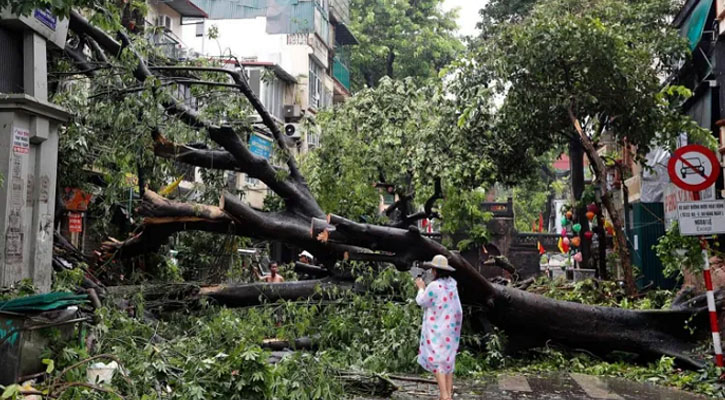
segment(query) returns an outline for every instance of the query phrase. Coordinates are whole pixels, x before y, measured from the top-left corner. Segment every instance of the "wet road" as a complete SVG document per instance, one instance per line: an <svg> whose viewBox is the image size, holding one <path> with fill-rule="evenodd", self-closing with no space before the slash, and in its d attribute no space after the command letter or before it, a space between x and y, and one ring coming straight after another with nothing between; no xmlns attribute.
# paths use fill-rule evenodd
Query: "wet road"
<svg viewBox="0 0 725 400"><path fill-rule="evenodd" d="M538 376L532 375L501 375L494 379L474 383L456 382L454 399L519 400L527 399L552 400L590 400L594 399L619 400L702 400L707 398L670 388L650 384L633 382L615 378L609 378L571 373L572 374ZM437 399L437 387L431 383L392 379L401 389L388 399L392 400Z"/></svg>

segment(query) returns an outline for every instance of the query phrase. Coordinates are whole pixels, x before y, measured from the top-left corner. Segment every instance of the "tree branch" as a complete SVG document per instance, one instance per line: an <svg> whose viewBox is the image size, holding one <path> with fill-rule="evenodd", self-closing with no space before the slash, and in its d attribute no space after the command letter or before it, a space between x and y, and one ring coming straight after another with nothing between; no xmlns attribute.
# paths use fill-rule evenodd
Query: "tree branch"
<svg viewBox="0 0 725 400"><path fill-rule="evenodd" d="M239 166L235 158L227 151L220 149L213 150L195 147L191 145L181 145L170 141L163 136L157 129L153 129L152 134L154 141L154 154L160 157L173 160L194 166L212 169L243 172Z"/></svg>
<svg viewBox="0 0 725 400"><path fill-rule="evenodd" d="M290 174L295 178L293 182L280 178L275 169L267 160L252 153L242 142L231 127L219 127L201 118L198 113L172 98L162 104L167 111L191 127L198 129L207 129L211 138L227 150L237 160L240 170L255 178L258 178L284 199L289 209L296 213L311 216L320 216L324 214L310 192L305 182L301 177L293 159L288 159ZM106 33L90 24L86 19L76 12L70 12L70 27L75 32L87 35L112 54L119 55L122 50L122 45L109 37ZM273 133L279 145L284 146L282 134L239 72L218 68L214 71L228 73L242 92L249 100ZM134 49L126 33L118 32L122 44L138 59L138 65L133 74L141 82L154 76L142 57ZM152 67L156 69L194 69L194 67ZM285 146L281 150L286 151Z"/></svg>

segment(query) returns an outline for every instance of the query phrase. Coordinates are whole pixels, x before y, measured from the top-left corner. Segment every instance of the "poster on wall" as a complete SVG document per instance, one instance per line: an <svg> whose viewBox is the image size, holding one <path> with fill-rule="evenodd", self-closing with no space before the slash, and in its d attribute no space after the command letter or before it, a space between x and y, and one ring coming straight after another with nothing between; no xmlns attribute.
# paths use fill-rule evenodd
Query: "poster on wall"
<svg viewBox="0 0 725 400"><path fill-rule="evenodd" d="M29 143L30 132L24 129L19 128L15 127L13 130L13 141L12 146L14 154L28 154L30 146Z"/></svg>

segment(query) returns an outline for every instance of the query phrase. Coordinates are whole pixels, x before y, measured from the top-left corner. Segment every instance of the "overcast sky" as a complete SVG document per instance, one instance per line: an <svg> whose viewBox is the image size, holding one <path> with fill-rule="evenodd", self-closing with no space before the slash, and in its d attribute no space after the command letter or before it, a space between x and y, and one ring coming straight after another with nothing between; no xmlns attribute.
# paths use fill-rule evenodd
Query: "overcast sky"
<svg viewBox="0 0 725 400"><path fill-rule="evenodd" d="M479 15L478 11L483 7L487 0L444 0L444 9L449 10L456 7L460 8L458 21L459 29L459 33L462 35L470 35L476 33L476 24L479 20Z"/></svg>

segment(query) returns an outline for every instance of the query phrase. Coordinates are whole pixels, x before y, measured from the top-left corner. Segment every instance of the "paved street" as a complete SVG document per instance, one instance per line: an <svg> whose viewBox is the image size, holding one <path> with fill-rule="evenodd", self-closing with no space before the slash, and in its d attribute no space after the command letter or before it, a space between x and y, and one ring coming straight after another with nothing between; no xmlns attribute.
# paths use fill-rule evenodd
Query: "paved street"
<svg viewBox="0 0 725 400"><path fill-rule="evenodd" d="M539 376L529 375L501 375L497 378L488 381L472 383L464 382L456 382L454 399L521 400L526 399L549 400L588 400L595 399L618 400L701 400L707 398L685 392L655 385L632 382L616 378L605 378L581 374L572 374ZM392 379L401 388L389 399L394 400L437 399L437 387L431 383Z"/></svg>

